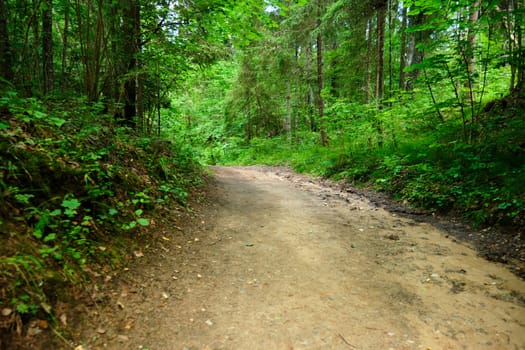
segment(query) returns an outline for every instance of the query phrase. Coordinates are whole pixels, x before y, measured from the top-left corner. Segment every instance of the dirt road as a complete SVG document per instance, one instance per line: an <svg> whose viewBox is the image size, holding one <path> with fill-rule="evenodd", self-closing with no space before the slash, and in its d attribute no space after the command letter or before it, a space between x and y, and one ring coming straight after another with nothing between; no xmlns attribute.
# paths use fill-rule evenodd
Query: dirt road
<svg viewBox="0 0 525 350"><path fill-rule="evenodd" d="M503 266L480 259L473 250L446 237L447 233L431 225L400 217L375 206L364 197L351 193L341 197L337 191L299 177L278 175L274 170L258 168L216 168L216 201L212 206L195 216L192 227L168 230L161 233L163 242L156 254L143 256L111 292L109 307L96 309L97 323L85 330L83 349L248 349L525 349L525 284Z"/></svg>

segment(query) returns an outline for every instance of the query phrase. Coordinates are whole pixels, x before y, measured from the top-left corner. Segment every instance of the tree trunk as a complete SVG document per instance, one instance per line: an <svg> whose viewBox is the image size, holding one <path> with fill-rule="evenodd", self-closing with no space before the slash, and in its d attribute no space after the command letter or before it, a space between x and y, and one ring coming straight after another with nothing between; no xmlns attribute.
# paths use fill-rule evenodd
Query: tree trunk
<svg viewBox="0 0 525 350"><path fill-rule="evenodd" d="M248 96L246 104L245 111L247 119L246 130L247 143L249 143L251 140L253 136L252 133L252 127L251 108L251 98L248 94Z"/></svg>
<svg viewBox="0 0 525 350"><path fill-rule="evenodd" d="M28 64L28 69L27 74L23 81L24 87L27 93L31 95L34 93L34 90L39 89L43 86L42 80L42 76L41 63L42 59L39 53L39 47L41 47L40 35L39 16L40 12L39 10L41 3L39 0L33 0L32 3L33 8L31 24L32 26L33 36L31 45L30 52L27 52L28 56L33 60L31 68Z"/></svg>
<svg viewBox="0 0 525 350"><path fill-rule="evenodd" d="M124 105L124 124L135 129L137 124L136 118L137 114L137 80L135 77L138 66L139 43L140 35L140 5L136 3L136 0L124 0L123 14L124 44L124 53L127 66L126 74L127 76L124 86L124 94L125 98Z"/></svg>
<svg viewBox="0 0 525 350"><path fill-rule="evenodd" d="M481 0L477 0L474 4L472 4L470 8L469 19L470 25L468 29L467 39L468 43L468 49L467 47L468 52L467 56L468 62L468 69L470 74L472 75L476 72L475 61L476 34L475 28L473 28L479 20L480 8Z"/></svg>
<svg viewBox="0 0 525 350"><path fill-rule="evenodd" d="M320 30L321 20L321 1L319 0L317 2L317 22L318 32L316 41L317 49L317 97L321 139L320 139L322 147L328 145L327 138L326 127L324 113L324 102L323 98L324 80L324 74L323 70L324 68L323 45L323 39L322 34Z"/></svg>
<svg viewBox="0 0 525 350"><path fill-rule="evenodd" d="M376 78L375 97L379 106L381 106L384 93L384 49L385 33L386 7L382 6L378 9L377 22L377 45Z"/></svg>
<svg viewBox="0 0 525 350"><path fill-rule="evenodd" d="M60 87L63 93L67 88L66 70L67 68L67 58L68 42L69 20L70 12L69 4L66 4L64 10L64 26L62 38L62 47L61 70L61 76Z"/></svg>
<svg viewBox="0 0 525 350"><path fill-rule="evenodd" d="M288 140L291 140L291 87L291 79L289 76L286 83L287 87L286 94L286 114L284 124L284 126Z"/></svg>
<svg viewBox="0 0 525 350"><path fill-rule="evenodd" d="M516 33L517 45L516 49L517 55L517 81L514 90L519 92L523 95L525 88L525 48L523 48L523 43L522 22L520 22L519 18L518 11L523 11L523 2L518 1L515 5L515 15L518 19L516 22Z"/></svg>
<svg viewBox="0 0 525 350"><path fill-rule="evenodd" d="M477 0L469 7L469 22L467 32L467 41L466 46L463 51L466 72L467 74L467 79L464 84L467 89L467 100L471 107L471 114L472 122L474 122L476 118L475 113L475 88L476 84L474 76L476 72L475 60L476 32L475 27L479 19L480 8L481 0Z"/></svg>
<svg viewBox="0 0 525 350"><path fill-rule="evenodd" d="M105 41L104 34L105 30L104 26L103 7L104 0L97 0L95 10L91 0L87 1L84 9L81 1L77 0L75 4L75 8L77 20L79 42L81 53L81 60L83 65L84 73L83 71L84 88L89 101L94 101L98 99L99 95L99 85ZM95 18L93 18L92 12L95 12Z"/></svg>
<svg viewBox="0 0 525 350"><path fill-rule="evenodd" d="M407 51L407 67L416 64L421 63L424 57L424 53L422 50L418 49L417 44L422 43L425 37L428 35L428 31L418 31L414 33L411 33ZM415 86L415 83L420 73L419 68L410 72L408 81L406 81L406 90L413 90ZM423 24L425 19L425 14L421 13L414 17L410 21L409 25L412 26Z"/></svg>
<svg viewBox="0 0 525 350"><path fill-rule="evenodd" d="M160 75L159 62L158 60L156 66L157 86L157 134L160 138L161 132L161 84Z"/></svg>
<svg viewBox="0 0 525 350"><path fill-rule="evenodd" d="M42 41L43 75L43 93L46 95L52 92L53 88L53 54L52 21L52 0L45 0L42 10Z"/></svg>
<svg viewBox="0 0 525 350"><path fill-rule="evenodd" d="M513 18L514 10L515 6L513 0L508 0L506 10L506 15L503 20L503 25L507 38L507 42L506 43L508 55L510 58L510 68L511 72L509 84L509 90L511 94L514 89L516 78L516 65L515 61L513 57L515 51L516 41L514 30L515 26Z"/></svg>
<svg viewBox="0 0 525 350"><path fill-rule="evenodd" d="M315 132L317 131L317 124L315 118L315 98L313 86L310 82L308 85L308 90L307 97L309 121L310 131Z"/></svg>
<svg viewBox="0 0 525 350"><path fill-rule="evenodd" d="M366 92L366 104L371 104L371 93L372 89L371 85L372 75L370 62L373 56L372 43L372 19L367 20L367 34L366 38L367 46L367 57L365 67L365 75L366 73L365 80L366 84L365 88Z"/></svg>
<svg viewBox="0 0 525 350"><path fill-rule="evenodd" d="M386 11L386 5L385 3L380 7L378 8L377 21L377 52L376 83L375 98L377 102L378 108L380 111L383 107L384 85L384 49L385 33ZM376 120L376 129L378 133L378 146L381 148L383 145L383 128L381 120Z"/></svg>
<svg viewBox="0 0 525 350"><path fill-rule="evenodd" d="M11 81L13 78L13 58L9 39L7 23L7 16L8 18L7 10L5 4L5 0L0 0L0 77L6 80Z"/></svg>
<svg viewBox="0 0 525 350"><path fill-rule="evenodd" d="M388 7L387 5L388 13L388 97L392 96L393 84L392 61L392 39L393 25L394 27L392 16L392 0L388 0ZM389 106L392 106L392 103L389 103Z"/></svg>
<svg viewBox="0 0 525 350"><path fill-rule="evenodd" d="M406 63L406 55L407 35L406 31L407 27L407 8L403 2L402 15L401 29L400 56L400 63L399 67L400 71L399 76L399 90L406 90L406 75L405 71Z"/></svg>
<svg viewBox="0 0 525 350"><path fill-rule="evenodd" d="M307 78L307 91L306 98L309 121L310 131L314 132L317 131L317 126L314 115L316 106L315 105L315 98L313 84L312 80L310 77L314 74L312 66L313 62L312 45L307 44L305 50L306 54L306 58L305 69Z"/></svg>

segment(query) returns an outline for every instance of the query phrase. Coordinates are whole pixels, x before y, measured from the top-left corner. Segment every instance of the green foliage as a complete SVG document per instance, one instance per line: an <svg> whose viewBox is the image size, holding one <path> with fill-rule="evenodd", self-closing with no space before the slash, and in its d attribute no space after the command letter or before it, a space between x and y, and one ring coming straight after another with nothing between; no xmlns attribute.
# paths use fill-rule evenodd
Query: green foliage
<svg viewBox="0 0 525 350"><path fill-rule="evenodd" d="M161 139L130 135L129 131L114 124L112 117L100 115L100 104L86 105L84 101L63 101L60 106L51 102L43 103L31 98L26 100L7 93L11 97L1 99L6 127L0 129L0 230L2 238L0 253L0 292L9 299L2 302L20 314L36 315L52 313L53 301L49 299L54 289L64 285L76 286L79 280L89 278L85 271L102 265L117 266L125 262L125 256L132 247L122 242L141 235L151 223L154 207L161 205L185 205L190 187L199 185L199 169L187 148ZM52 122L55 115L65 119L63 123ZM32 113L24 113L25 108L30 108ZM99 250L102 245L112 249Z"/></svg>
<svg viewBox="0 0 525 350"><path fill-rule="evenodd" d="M525 128L525 124L520 115L525 108L514 96L489 103L477 119L477 123L469 126L476 137L465 142L463 136L463 123L456 113L459 107L448 107L445 121L437 118L427 91L422 89L394 97L392 107L377 111L374 106L347 102L343 99L327 99L328 130L331 137L330 146L326 148L320 147L317 134L306 131L297 132L291 143L284 135L271 138L252 138L248 144L244 138L235 136L225 136L218 142L209 144L203 153L205 159L212 163L227 164L253 164L288 165L299 171L373 186L413 205L440 212L455 212L477 225L495 224L520 225L525 221L523 165L525 161L522 132ZM382 146L378 147L377 120L381 121L383 128L381 136ZM497 94L495 88L498 83L494 80L492 94ZM440 98L448 92L443 90L436 96Z"/></svg>
<svg viewBox="0 0 525 350"><path fill-rule="evenodd" d="M189 139L201 152L201 160L213 164L288 164L297 170L374 186L412 204L434 211L459 213L476 224L501 224L520 225L525 219L523 204L524 124L523 88L507 97L510 87L518 87L520 46L511 41L519 27L511 27L521 19L522 8L495 9L496 3L483 3L479 8L467 1L447 3L414 0L402 5L409 7L405 33L400 30L401 20L395 8L388 9L384 68L368 56L376 49L378 9L367 3L352 1L337 1L329 4L319 23L312 14L318 3L306 0L301 6L292 6L281 13L278 30L271 26L260 28L258 37L238 55L235 82L222 85L215 98L197 89L191 92L191 111L203 111L186 130ZM324 89L320 92L325 104L324 119L329 137L329 147L323 149L317 142L320 121L316 114L316 51L314 39L319 33L324 39ZM384 99L373 99L379 68L386 70ZM208 115L202 107L212 105L222 107L222 118L216 117L218 108ZM226 81L226 72L213 71L215 81ZM292 119L292 138L285 133L286 118ZM408 58L412 65L400 71L401 58ZM176 104L184 105L187 99L179 97Z"/></svg>

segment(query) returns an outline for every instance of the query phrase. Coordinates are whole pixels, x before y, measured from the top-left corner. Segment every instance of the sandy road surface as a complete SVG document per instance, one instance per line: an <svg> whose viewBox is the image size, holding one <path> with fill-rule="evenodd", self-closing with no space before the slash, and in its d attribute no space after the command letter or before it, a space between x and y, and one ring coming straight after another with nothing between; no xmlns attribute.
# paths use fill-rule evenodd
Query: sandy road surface
<svg viewBox="0 0 525 350"><path fill-rule="evenodd" d="M109 307L96 309L97 323L85 329L85 349L259 349L525 349L525 283L500 265L480 259L473 250L446 237L446 233L431 225L399 217L375 206L360 196L350 194L341 201L336 191L308 181L286 178L269 169L216 167L215 203L194 217L193 224L179 232L176 228L162 233L165 241L154 255L144 257L111 292Z"/></svg>

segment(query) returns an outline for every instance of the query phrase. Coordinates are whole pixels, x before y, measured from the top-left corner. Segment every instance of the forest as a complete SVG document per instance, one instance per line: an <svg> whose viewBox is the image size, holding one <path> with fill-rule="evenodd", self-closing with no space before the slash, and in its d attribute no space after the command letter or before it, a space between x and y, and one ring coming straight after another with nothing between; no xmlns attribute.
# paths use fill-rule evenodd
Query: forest
<svg viewBox="0 0 525 350"><path fill-rule="evenodd" d="M183 0L0 0L0 273L0 329L20 334L32 318L46 319L54 327L67 326L56 309L60 302L82 295L89 280L124 266L136 246L147 244L163 212L185 213L207 179L204 165L275 165L384 192L399 202L434 213L455 216L478 228L497 226L509 233L508 239L522 242L525 217L525 2L521 0L369 0Z"/></svg>

